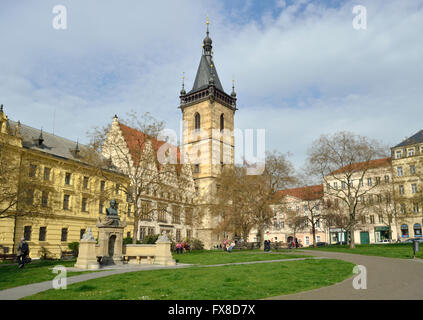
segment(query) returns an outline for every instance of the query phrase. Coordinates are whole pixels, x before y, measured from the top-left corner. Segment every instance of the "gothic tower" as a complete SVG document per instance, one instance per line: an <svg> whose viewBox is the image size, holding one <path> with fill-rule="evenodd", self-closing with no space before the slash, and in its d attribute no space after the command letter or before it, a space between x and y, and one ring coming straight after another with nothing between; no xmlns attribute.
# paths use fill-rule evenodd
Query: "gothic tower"
<svg viewBox="0 0 423 320"><path fill-rule="evenodd" d="M233 135L236 106L236 94L232 85L232 94L226 94L219 79L213 59L212 41L209 35L209 22L207 18L207 29L206 36L203 42L203 50L192 90L186 93L183 85L180 96L180 106L183 116L183 152L188 154L190 161L193 166L193 174L200 201L204 205L211 202L217 187L216 178L224 167L228 165L234 165L234 139ZM206 213L201 227L197 228L199 237L208 249L221 242L224 235L214 233L213 230L218 222Z"/></svg>

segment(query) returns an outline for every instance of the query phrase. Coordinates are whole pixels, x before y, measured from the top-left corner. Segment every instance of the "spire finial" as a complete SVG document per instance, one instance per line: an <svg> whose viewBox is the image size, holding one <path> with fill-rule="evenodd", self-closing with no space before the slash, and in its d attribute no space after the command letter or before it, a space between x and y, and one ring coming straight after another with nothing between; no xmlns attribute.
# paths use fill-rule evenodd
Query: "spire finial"
<svg viewBox="0 0 423 320"><path fill-rule="evenodd" d="M42 146L44 141L43 134L43 129L41 126L40 136L39 134L38 142L39 146Z"/></svg>
<svg viewBox="0 0 423 320"><path fill-rule="evenodd" d="M1 104L0 107L0 113L3 113L3 104Z"/></svg>
<svg viewBox="0 0 423 320"><path fill-rule="evenodd" d="M184 84L185 72L183 72L182 81L182 88L180 93L181 95L185 95L186 93L185 89L184 88Z"/></svg>
<svg viewBox="0 0 423 320"><path fill-rule="evenodd" d="M209 33L209 25L210 23L208 15L207 16L206 22L207 28L207 36Z"/></svg>
<svg viewBox="0 0 423 320"><path fill-rule="evenodd" d="M231 95L234 99L236 97L236 93L234 88L234 84L235 80L233 77L232 82L232 91Z"/></svg>
<svg viewBox="0 0 423 320"><path fill-rule="evenodd" d="M209 36L209 24L210 24L208 16L207 15L206 26L207 24L206 36L203 42L203 54L206 55L210 56L211 55L212 47L212 41L210 37Z"/></svg>

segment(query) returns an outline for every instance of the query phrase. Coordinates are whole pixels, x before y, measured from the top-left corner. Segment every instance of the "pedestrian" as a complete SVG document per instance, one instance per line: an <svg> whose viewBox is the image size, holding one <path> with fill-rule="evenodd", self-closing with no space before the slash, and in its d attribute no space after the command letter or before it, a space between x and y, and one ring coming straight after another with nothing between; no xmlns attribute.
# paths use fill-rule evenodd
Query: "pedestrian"
<svg viewBox="0 0 423 320"><path fill-rule="evenodd" d="M182 252L182 243L180 242L179 241L176 245L176 250L177 254L183 253Z"/></svg>
<svg viewBox="0 0 423 320"><path fill-rule="evenodd" d="M19 268L23 268L27 257L29 254L29 248L28 244L25 240L25 238L21 238L21 240L18 245L17 257L18 261L18 266Z"/></svg>
<svg viewBox="0 0 423 320"><path fill-rule="evenodd" d="M295 248L298 248L299 247L298 240L299 239L295 238Z"/></svg>
<svg viewBox="0 0 423 320"><path fill-rule="evenodd" d="M235 246L236 245L234 240L233 240L227 250L228 252L232 252L232 250Z"/></svg>

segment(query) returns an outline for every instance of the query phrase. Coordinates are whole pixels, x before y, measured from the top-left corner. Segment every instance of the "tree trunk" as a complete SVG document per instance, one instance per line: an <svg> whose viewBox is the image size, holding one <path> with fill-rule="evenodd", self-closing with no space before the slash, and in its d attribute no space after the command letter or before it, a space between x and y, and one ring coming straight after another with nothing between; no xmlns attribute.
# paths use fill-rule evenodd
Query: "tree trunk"
<svg viewBox="0 0 423 320"><path fill-rule="evenodd" d="M137 216L135 216L134 219L134 230L133 235L132 244L136 244L137 243L138 231L139 221Z"/></svg>
<svg viewBox="0 0 423 320"><path fill-rule="evenodd" d="M350 244L350 248L353 249L355 248L355 240L354 229L353 225L350 229L350 239L351 237Z"/></svg>
<svg viewBox="0 0 423 320"><path fill-rule="evenodd" d="M317 247L316 238L316 230L314 224L312 227L313 243L313 247L315 248Z"/></svg>

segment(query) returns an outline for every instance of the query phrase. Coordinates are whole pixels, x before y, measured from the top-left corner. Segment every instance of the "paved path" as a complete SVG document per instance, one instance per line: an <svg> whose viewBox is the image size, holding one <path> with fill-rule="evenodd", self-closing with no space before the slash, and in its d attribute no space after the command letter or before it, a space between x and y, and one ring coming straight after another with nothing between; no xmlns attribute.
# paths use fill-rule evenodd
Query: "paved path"
<svg viewBox="0 0 423 320"><path fill-rule="evenodd" d="M262 261L244 262L213 265L203 265L181 264L174 266L146 265L132 265L128 264L121 266L111 266L101 269L106 271L102 271L84 274L67 278L67 285L71 285L71 284L118 274L141 271L167 269L174 269L192 267L214 267L232 265L266 263L271 263L289 261L305 260L310 258L294 258L292 259L268 260ZM16 300L42 292L53 288L53 281L44 281L46 282L37 283L8 289L0 291L0 300ZM67 268L67 272L74 271L81 271L80 269L72 268ZM313 259L322 259L319 257L310 257Z"/></svg>
<svg viewBox="0 0 423 320"><path fill-rule="evenodd" d="M300 250L305 254L320 257L339 259L351 262L357 265L362 265L366 267L367 271L367 289L358 290L354 289L352 283L355 276L335 285L300 293L269 298L269 300L372 300L400 300L404 299L411 300L423 300L423 260L399 259L353 254L317 251ZM298 254L299 250L294 253Z"/></svg>

